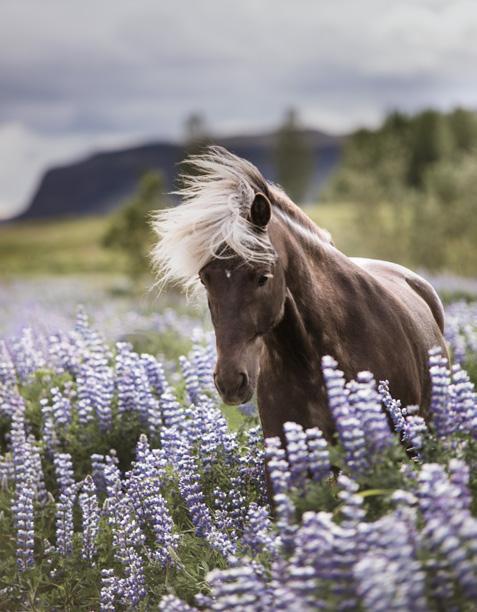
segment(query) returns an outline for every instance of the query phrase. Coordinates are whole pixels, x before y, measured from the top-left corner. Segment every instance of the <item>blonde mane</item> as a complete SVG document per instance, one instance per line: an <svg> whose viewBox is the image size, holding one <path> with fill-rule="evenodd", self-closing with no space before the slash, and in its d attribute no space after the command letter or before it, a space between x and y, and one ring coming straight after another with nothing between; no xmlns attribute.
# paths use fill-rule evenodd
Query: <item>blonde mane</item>
<svg viewBox="0 0 477 612"><path fill-rule="evenodd" d="M157 271L160 285L170 282L181 285L187 290L197 288L199 270L213 258L230 256L224 252L224 245L247 261L269 263L276 258L275 252L266 233L257 232L247 218L256 192L268 193L269 186L256 168L248 162L232 154L222 147L210 147L205 154L188 157L187 162L197 173L184 177L184 187L176 193L183 199L182 205L158 211L153 220L153 228L159 240L152 253L153 263Z"/></svg>
<svg viewBox="0 0 477 612"><path fill-rule="evenodd" d="M314 245L332 242L329 234L314 224L286 195L279 187L267 182L255 166L221 147L215 146L207 149L205 153L190 157L185 161L194 170L193 174L183 177L184 188L175 193L183 199L182 205L158 211L153 218L153 228L159 240L152 252L152 260L161 286L167 283L179 284L187 291L200 287L198 273L202 267L212 259L229 257L232 252L247 261L266 264L275 261L276 254L266 232L259 232L248 220L250 209L256 194L263 193L271 201L272 209L291 230L298 234L309 244Z"/></svg>

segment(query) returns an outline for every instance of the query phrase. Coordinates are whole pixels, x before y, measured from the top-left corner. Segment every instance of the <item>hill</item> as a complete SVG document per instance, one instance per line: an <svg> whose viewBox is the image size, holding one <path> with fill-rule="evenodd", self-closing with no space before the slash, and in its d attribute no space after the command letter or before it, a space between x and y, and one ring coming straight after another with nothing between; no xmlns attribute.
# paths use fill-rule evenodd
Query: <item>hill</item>
<svg viewBox="0 0 477 612"><path fill-rule="evenodd" d="M167 190L173 189L177 171L177 164L184 156L183 146L174 143L158 142L120 150L97 153L87 158L64 166L51 168L45 173L29 206L17 219L36 219L97 214L105 214L116 207L133 193L141 176L149 170L160 170L164 176ZM314 130L307 130L307 135L312 149L314 171L310 187L310 198L316 194L337 164L341 156L342 139ZM270 134L239 136L217 139L217 143L246 158L259 167L267 178L275 180L273 157L274 134Z"/></svg>

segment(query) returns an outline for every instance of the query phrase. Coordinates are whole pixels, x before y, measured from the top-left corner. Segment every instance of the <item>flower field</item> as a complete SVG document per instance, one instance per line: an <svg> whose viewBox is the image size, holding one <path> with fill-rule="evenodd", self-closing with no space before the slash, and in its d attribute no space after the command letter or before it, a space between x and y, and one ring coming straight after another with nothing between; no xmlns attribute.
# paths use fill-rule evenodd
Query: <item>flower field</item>
<svg viewBox="0 0 477 612"><path fill-rule="evenodd" d="M332 357L323 358L322 368L337 432L336 444L327 444L318 428L305 430L293 423L286 424L287 451L276 438L264 444L254 406L223 409L211 380L215 359L212 334L203 319L160 306L158 312L134 309L134 304L120 299L113 308L100 297L95 304L67 287L43 307L35 295L21 300L23 286L13 287L0 320L0 579L0 609L23 610L271 610L474 610L477 597L477 400L472 381L477 375L477 302L454 302L447 305L447 335L455 365L434 350L428 359L434 389L429 424L418 415L416 407L405 407L390 396L385 381L375 381L367 371L347 382ZM268 505L267 489L272 490L273 510ZM60 302L63 310L54 314L52 304ZM75 306L78 300L88 303L86 310ZM269 480L263 470L268 458Z"/></svg>

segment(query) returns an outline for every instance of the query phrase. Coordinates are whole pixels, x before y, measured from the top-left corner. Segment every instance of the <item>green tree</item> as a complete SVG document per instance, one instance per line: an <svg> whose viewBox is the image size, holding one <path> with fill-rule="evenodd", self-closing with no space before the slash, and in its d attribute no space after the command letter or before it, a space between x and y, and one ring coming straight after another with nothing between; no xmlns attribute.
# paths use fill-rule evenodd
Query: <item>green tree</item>
<svg viewBox="0 0 477 612"><path fill-rule="evenodd" d="M457 151L464 153L477 152L477 114L474 112L460 108L456 108L448 117L449 124Z"/></svg>
<svg viewBox="0 0 477 612"><path fill-rule="evenodd" d="M425 174L428 169L431 165L448 156L452 149L452 135L447 121L439 112L432 110L427 110L416 116L413 122L412 135L410 141L409 163L408 170L408 182L411 187L421 188L423 185Z"/></svg>
<svg viewBox="0 0 477 612"><path fill-rule="evenodd" d="M186 120L184 126L184 152L183 156L185 160L190 156L197 155L203 152L208 145L212 143L208 134L208 130L206 122L202 115L198 113L192 113ZM196 173L194 166L186 161L181 164L181 171L178 182L182 186L181 176L190 176Z"/></svg>
<svg viewBox="0 0 477 612"><path fill-rule="evenodd" d="M103 238L103 245L107 248L111 248L125 255L127 262L127 272L135 282L143 278L150 270L149 255L154 238L150 225L150 213L165 206L163 195L163 178L158 172L149 172L141 178L136 194L112 217L111 223Z"/></svg>
<svg viewBox="0 0 477 612"><path fill-rule="evenodd" d="M287 113L284 121L276 134L275 158L278 181L288 193L292 199L298 202L302 202L308 189L313 169L313 161L311 149L305 130L300 126L297 114L294 109L290 109Z"/></svg>

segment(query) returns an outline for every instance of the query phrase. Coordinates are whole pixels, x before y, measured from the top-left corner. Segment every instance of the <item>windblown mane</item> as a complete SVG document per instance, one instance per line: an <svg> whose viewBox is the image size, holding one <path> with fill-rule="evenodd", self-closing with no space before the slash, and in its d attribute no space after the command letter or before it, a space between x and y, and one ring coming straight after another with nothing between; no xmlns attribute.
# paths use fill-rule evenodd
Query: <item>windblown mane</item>
<svg viewBox="0 0 477 612"><path fill-rule="evenodd" d="M160 285L170 282L182 285L187 290L197 287L199 270L212 258L225 257L231 251L248 261L270 263L275 259L276 254L266 233L258 232L248 220L250 208L257 192L261 192L269 198L274 209L280 211L287 220L294 222L298 221L303 229L318 238L327 240L327 234L315 226L287 197L279 188L267 182L254 165L221 147L210 147L204 154L189 157L186 162L196 172L183 178L184 186L177 194L183 199L182 205L158 211L153 219L153 227L159 239L152 253L153 262L158 274Z"/></svg>

